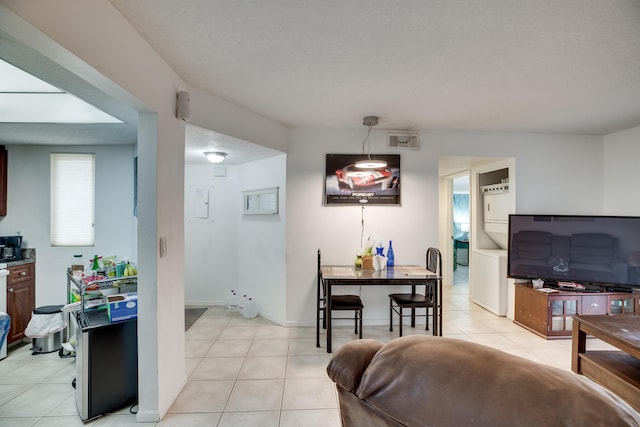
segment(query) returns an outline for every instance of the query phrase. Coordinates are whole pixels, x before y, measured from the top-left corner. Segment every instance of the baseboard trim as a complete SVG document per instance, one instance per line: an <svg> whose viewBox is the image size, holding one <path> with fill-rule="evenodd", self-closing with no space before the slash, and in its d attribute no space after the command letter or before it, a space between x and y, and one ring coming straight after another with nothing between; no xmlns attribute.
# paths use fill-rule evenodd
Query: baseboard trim
<svg viewBox="0 0 640 427"><path fill-rule="evenodd" d="M161 420L160 413L158 410L151 410L145 411L139 410L136 416L136 422L138 423L151 422L157 422Z"/></svg>

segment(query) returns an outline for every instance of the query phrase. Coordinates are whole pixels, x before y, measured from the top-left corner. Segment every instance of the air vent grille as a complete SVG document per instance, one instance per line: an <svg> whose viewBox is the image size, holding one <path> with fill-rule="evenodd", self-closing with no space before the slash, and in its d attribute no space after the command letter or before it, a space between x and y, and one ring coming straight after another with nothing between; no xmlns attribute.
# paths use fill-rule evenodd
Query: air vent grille
<svg viewBox="0 0 640 427"><path fill-rule="evenodd" d="M393 132L389 132L387 142L388 140L388 147L391 148L412 149L416 150L420 148L420 142L419 135L414 133Z"/></svg>

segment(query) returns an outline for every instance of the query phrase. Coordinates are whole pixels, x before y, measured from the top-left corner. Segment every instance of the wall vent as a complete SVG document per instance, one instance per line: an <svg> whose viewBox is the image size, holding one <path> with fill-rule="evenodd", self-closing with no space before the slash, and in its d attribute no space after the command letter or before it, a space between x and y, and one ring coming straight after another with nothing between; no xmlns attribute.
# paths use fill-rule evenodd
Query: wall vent
<svg viewBox="0 0 640 427"><path fill-rule="evenodd" d="M419 135L416 133L397 131L388 131L387 144L390 149L391 148L412 149L416 150L420 149L420 142Z"/></svg>

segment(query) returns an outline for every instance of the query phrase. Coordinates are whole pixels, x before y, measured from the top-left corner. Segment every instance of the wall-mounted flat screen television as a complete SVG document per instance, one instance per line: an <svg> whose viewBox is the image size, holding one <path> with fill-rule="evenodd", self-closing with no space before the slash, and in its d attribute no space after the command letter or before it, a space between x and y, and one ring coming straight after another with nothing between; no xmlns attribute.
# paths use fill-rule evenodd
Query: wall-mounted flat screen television
<svg viewBox="0 0 640 427"><path fill-rule="evenodd" d="M509 220L508 277L520 279L543 279L547 282L560 282L565 281L619 287L640 287L640 217L569 215L539 215L511 214Z"/></svg>

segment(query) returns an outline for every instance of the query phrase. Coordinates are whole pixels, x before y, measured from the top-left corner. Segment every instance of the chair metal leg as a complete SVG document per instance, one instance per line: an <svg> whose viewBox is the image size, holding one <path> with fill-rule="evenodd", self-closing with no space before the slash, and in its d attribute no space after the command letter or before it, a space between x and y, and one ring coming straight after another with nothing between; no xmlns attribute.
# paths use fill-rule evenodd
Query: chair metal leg
<svg viewBox="0 0 640 427"><path fill-rule="evenodd" d="M327 314L327 310L326 305L323 309L323 319L322 317L323 323L323 329L325 329L325 331L327 327L326 322Z"/></svg>
<svg viewBox="0 0 640 427"><path fill-rule="evenodd" d="M359 310L359 320L360 324L359 331L359 338L362 339L363 314L363 309Z"/></svg>
<svg viewBox="0 0 640 427"><path fill-rule="evenodd" d="M416 310L415 307L412 307L411 310L411 327L414 328L415 328L415 314Z"/></svg>
<svg viewBox="0 0 640 427"><path fill-rule="evenodd" d="M389 314L390 324L389 331L393 332L393 303L391 299L389 301Z"/></svg>
<svg viewBox="0 0 640 427"><path fill-rule="evenodd" d="M426 325L425 330L429 331L429 307L425 307L425 321Z"/></svg>
<svg viewBox="0 0 640 427"><path fill-rule="evenodd" d="M398 306L399 312L399 336L402 337L403 323L403 310L402 306Z"/></svg>
<svg viewBox="0 0 640 427"><path fill-rule="evenodd" d="M354 333L357 334L358 334L358 316L359 310L355 310L354 313Z"/></svg>
<svg viewBox="0 0 640 427"><path fill-rule="evenodd" d="M316 309L316 347L319 348L320 346L320 333L319 328L320 330L320 310L318 309Z"/></svg>

